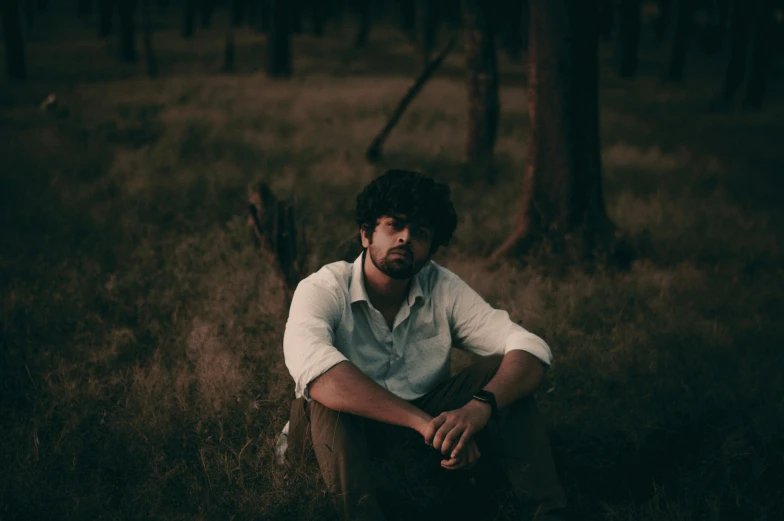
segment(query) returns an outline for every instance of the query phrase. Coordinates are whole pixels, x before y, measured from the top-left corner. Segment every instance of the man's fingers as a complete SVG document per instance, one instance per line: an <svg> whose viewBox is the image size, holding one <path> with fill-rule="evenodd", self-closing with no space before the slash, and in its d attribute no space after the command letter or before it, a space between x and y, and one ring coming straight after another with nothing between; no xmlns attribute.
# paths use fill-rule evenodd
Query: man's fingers
<svg viewBox="0 0 784 521"><path fill-rule="evenodd" d="M451 457L455 457L456 455L460 454L462 450L466 447L468 443L471 439L473 435L473 430L470 425L463 431L461 436L457 444L452 451Z"/></svg>
<svg viewBox="0 0 784 521"><path fill-rule="evenodd" d="M440 450L444 455L451 453L451 457L457 456L458 452L452 449L461 438L463 432L460 427L454 426L445 438Z"/></svg>
<svg viewBox="0 0 784 521"><path fill-rule="evenodd" d="M455 458L449 458L451 459L441 461L441 466L448 470L456 470L464 467L465 463L463 460Z"/></svg>
<svg viewBox="0 0 784 521"><path fill-rule="evenodd" d="M450 423L443 423L434 436L432 446L436 449L440 451L443 443L446 437L452 429L453 429L454 425Z"/></svg>
<svg viewBox="0 0 784 521"><path fill-rule="evenodd" d="M443 415L439 415L431 420L426 430L425 435L425 443L428 445L432 445L434 436L439 428L443 425L446 419Z"/></svg>

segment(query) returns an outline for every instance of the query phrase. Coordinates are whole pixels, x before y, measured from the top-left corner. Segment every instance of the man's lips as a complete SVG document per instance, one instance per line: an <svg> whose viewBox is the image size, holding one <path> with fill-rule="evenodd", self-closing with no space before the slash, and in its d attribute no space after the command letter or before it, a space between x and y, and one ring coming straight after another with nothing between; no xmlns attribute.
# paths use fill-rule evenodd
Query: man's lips
<svg viewBox="0 0 784 521"><path fill-rule="evenodd" d="M403 257L409 259L413 256L410 252L400 251L393 251L389 253L391 254L389 255L395 255Z"/></svg>

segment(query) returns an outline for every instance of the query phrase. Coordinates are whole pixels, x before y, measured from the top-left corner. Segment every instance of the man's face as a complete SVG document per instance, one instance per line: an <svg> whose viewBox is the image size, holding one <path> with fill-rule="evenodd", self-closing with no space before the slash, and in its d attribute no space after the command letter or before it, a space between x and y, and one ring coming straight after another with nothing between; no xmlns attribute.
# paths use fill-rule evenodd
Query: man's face
<svg viewBox="0 0 784 521"><path fill-rule="evenodd" d="M417 223L409 223L403 215L383 216L377 222L377 226L370 237L366 231L362 229L362 241L363 247L367 248L372 262L380 271L393 279L402 280L410 278L420 271L430 259L433 236L433 228Z"/></svg>

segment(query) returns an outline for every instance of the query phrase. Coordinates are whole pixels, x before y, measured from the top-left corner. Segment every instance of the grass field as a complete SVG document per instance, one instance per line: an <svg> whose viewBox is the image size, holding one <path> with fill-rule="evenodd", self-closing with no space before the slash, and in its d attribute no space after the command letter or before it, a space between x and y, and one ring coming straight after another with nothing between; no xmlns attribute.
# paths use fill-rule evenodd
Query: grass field
<svg viewBox="0 0 784 521"><path fill-rule="evenodd" d="M706 106L718 87L723 61L694 54L684 85L663 85L657 78L662 56L646 42L639 79L623 83L610 72L610 48L603 48L601 110L605 192L609 215L637 248L638 257L628 271L555 269L534 259L509 260L490 274L481 261L510 231L523 165L527 124L523 65L502 61L502 117L497 150L500 169L495 185L463 182L460 166L467 117L461 55L456 52L419 96L389 140L381 166L366 165L363 152L419 69L417 54L393 29L375 29L368 51L352 50L350 35L294 39L294 79L274 82L263 75L264 37L244 29L237 33L238 74L219 75L224 32L216 27L186 44L164 16L155 37L162 76L154 81L143 77L143 64L121 65L115 62L113 42L98 43L92 25L53 16L41 20L27 43L32 80L23 85L0 84L0 208L2 243L0 254L0 519L330 519L332 515L315 463L288 472L274 465L274 440L285 422L294 387L282 361L281 338L288 310L272 270L254 247L246 225L247 187L260 180L295 198L309 241L311 271L342 256L335 246L351 234L355 193L387 167L415 168L451 184L459 217L456 240L436 258L550 344L556 361L537 397L549 426L564 486L580 519L637 520L768 520L784 518L784 379L784 321L781 195L784 139L781 64L775 68L768 107L760 113L707 114ZM385 492L407 520L418 514L440 519L435 498L404 482ZM486 506L486 519L508 519L512 512L504 501ZM52 91L60 97L57 110L42 112L37 106Z"/></svg>

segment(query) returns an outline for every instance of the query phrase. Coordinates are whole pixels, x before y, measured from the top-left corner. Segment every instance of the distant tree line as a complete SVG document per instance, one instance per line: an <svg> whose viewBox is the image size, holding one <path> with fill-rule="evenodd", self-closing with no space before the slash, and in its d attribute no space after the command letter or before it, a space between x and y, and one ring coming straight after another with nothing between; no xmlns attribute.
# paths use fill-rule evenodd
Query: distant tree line
<svg viewBox="0 0 784 521"><path fill-rule="evenodd" d="M121 61L137 61L137 22L141 19L145 62L151 78L159 72L153 49L152 9L180 13L182 38L189 39L212 27L215 10L228 11L223 71L235 70L234 29L244 25L266 35L266 73L273 78L287 78L293 74L291 36L309 31L313 37L323 37L330 25L335 32L345 32L344 17L353 17L352 45L361 49L369 45L374 22L391 20L410 39L423 64L423 72L403 99L387 124L368 150L368 160L379 159L384 140L409 104L452 48L457 34L461 34L465 58L468 120L464 156L468 168L492 178L494 149L500 117L498 59L499 48L513 62L527 55L528 110L531 122L517 223L508 239L492 254L493 261L542 237L557 242L576 236L587 249L612 241L613 227L605 212L602 191L598 107L598 47L601 40L613 43L616 74L630 80L638 74L638 56L643 27L649 26L666 59L660 78L668 82L683 81L688 56L697 42L704 53L715 53L729 46L729 58L721 89L709 108L726 111L745 83L744 108L759 108L763 102L771 60L781 45L783 0L305 0L72 0L76 16L97 18L98 37L107 39L116 28ZM37 12L52 8L48 0L0 0L8 78L19 81L27 77L24 34L33 25ZM440 31L453 34L450 43L432 59Z"/></svg>

